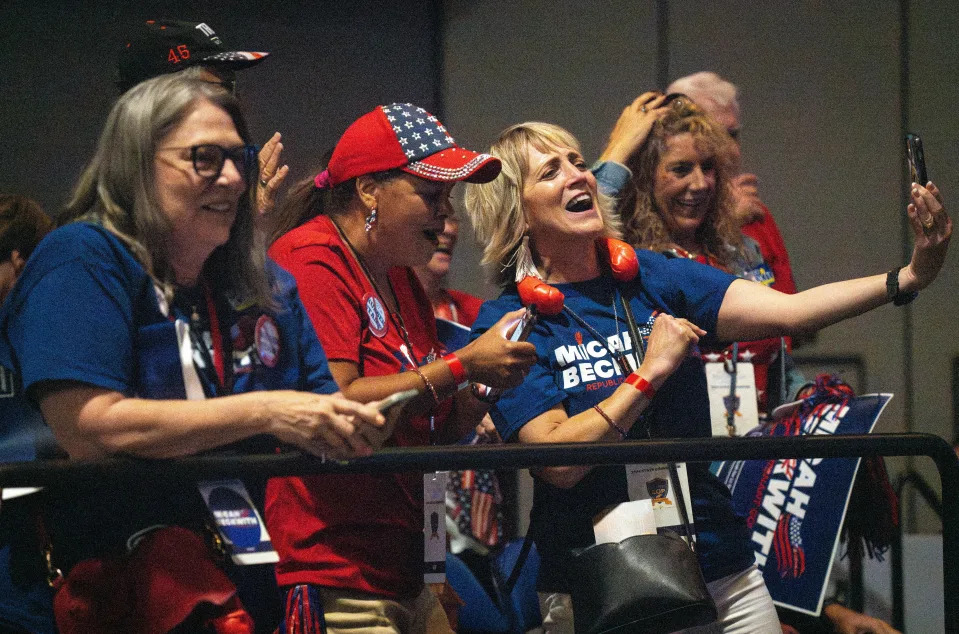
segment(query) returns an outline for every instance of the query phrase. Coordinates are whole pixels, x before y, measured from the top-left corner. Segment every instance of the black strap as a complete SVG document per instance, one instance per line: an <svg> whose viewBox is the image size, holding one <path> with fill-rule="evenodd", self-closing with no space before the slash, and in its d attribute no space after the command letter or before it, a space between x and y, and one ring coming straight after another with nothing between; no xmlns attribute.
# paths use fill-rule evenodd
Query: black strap
<svg viewBox="0 0 959 634"><path fill-rule="evenodd" d="M534 540L532 536L532 514L531 516L531 523L526 535L521 549L510 575L503 585L502 589L504 596L509 597L516 583L531 549Z"/></svg>
<svg viewBox="0 0 959 634"><path fill-rule="evenodd" d="M691 549L695 552L692 524L688 515L685 498L679 478L676 463L670 462L668 466L669 475L676 499L685 534L688 539L688 543Z"/></svg>
<svg viewBox="0 0 959 634"><path fill-rule="evenodd" d="M510 575L502 586L503 593L506 598L509 597L516 583L538 533L540 523L537 518L539 514L535 505L530 512L530 523L520 552L517 557Z"/></svg>
<svg viewBox="0 0 959 634"><path fill-rule="evenodd" d="M785 404L788 401L786 374L786 357L787 351L785 338L780 336L780 341L779 362L778 366L780 382L779 391L779 405Z"/></svg>

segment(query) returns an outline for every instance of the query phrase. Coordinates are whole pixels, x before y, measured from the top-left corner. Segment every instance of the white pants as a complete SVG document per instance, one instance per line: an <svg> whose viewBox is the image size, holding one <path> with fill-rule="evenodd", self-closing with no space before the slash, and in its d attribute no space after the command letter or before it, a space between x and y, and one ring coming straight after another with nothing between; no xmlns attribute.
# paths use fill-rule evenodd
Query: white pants
<svg viewBox="0 0 959 634"><path fill-rule="evenodd" d="M707 588L716 605L718 616L717 621L709 625L681 630L685 634L778 634L782 632L773 602L764 584L762 574L754 565L742 571L708 583ZM562 593L538 593L544 634L574 634L574 621L570 595Z"/></svg>

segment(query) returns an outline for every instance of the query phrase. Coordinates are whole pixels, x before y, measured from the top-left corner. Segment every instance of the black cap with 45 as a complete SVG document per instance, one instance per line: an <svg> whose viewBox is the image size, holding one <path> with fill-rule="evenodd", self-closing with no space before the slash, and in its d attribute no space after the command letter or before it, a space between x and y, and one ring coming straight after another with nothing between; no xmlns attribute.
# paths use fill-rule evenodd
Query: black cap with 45
<svg viewBox="0 0 959 634"><path fill-rule="evenodd" d="M138 26L137 32L126 39L118 57L118 87L123 91L147 79L163 74L176 72L191 66L202 65L231 70L238 70L252 66L262 61L270 53L264 52L230 51L226 49L221 40L207 24L170 20L149 20Z"/></svg>

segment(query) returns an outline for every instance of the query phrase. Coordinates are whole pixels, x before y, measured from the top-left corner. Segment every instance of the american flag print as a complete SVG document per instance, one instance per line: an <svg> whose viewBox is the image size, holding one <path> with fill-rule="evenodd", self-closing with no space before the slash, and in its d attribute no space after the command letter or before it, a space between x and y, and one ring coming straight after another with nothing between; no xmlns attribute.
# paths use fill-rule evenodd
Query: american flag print
<svg viewBox="0 0 959 634"><path fill-rule="evenodd" d="M774 551L777 559L779 575L783 578L798 578L804 574L806 565L801 533L802 520L794 515L783 512L778 521L774 539Z"/></svg>
<svg viewBox="0 0 959 634"><path fill-rule="evenodd" d="M454 146L454 140L437 118L422 108L406 103L399 103L381 107L393 129L399 143L410 162L419 161L437 152Z"/></svg>
<svg viewBox="0 0 959 634"><path fill-rule="evenodd" d="M454 502L451 515L461 533L471 536L482 544L491 547L496 545L502 540L502 497L495 472L490 470L467 470L451 473L448 486Z"/></svg>

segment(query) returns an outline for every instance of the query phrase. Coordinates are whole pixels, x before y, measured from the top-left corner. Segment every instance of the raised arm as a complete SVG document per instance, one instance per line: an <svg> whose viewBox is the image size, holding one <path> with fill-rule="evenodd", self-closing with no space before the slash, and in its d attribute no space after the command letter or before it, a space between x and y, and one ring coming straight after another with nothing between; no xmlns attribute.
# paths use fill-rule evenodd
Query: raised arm
<svg viewBox="0 0 959 634"><path fill-rule="evenodd" d="M609 140L600 157L600 161L611 161L623 164L640 148L645 141L654 123L666 113L667 108L659 107L665 96L658 92L646 92L639 96L623 110L612 131Z"/></svg>
<svg viewBox="0 0 959 634"><path fill-rule="evenodd" d="M529 421L518 432L519 441L526 443L545 443L613 441L622 439L622 434L616 427L628 432L651 401L646 394L632 384L624 382L607 398L598 404L599 410L592 408L570 417L561 404ZM704 331L689 321L662 314L657 317L650 335L644 361L634 374L647 381L654 390L658 390L670 375L677 369ZM591 470L590 466L543 467L539 474L553 485L566 488L574 486Z"/></svg>
<svg viewBox="0 0 959 634"><path fill-rule="evenodd" d="M868 311L891 301L887 291L887 274L881 274L822 285L794 295L786 295L752 282L737 279L728 289L719 312L716 336L725 341L743 341L813 331ZM915 235L915 242L911 261L897 273L899 295L904 295L924 289L935 279L944 262L952 232L952 223L943 206L941 193L931 181L925 188L914 184L907 213Z"/></svg>

